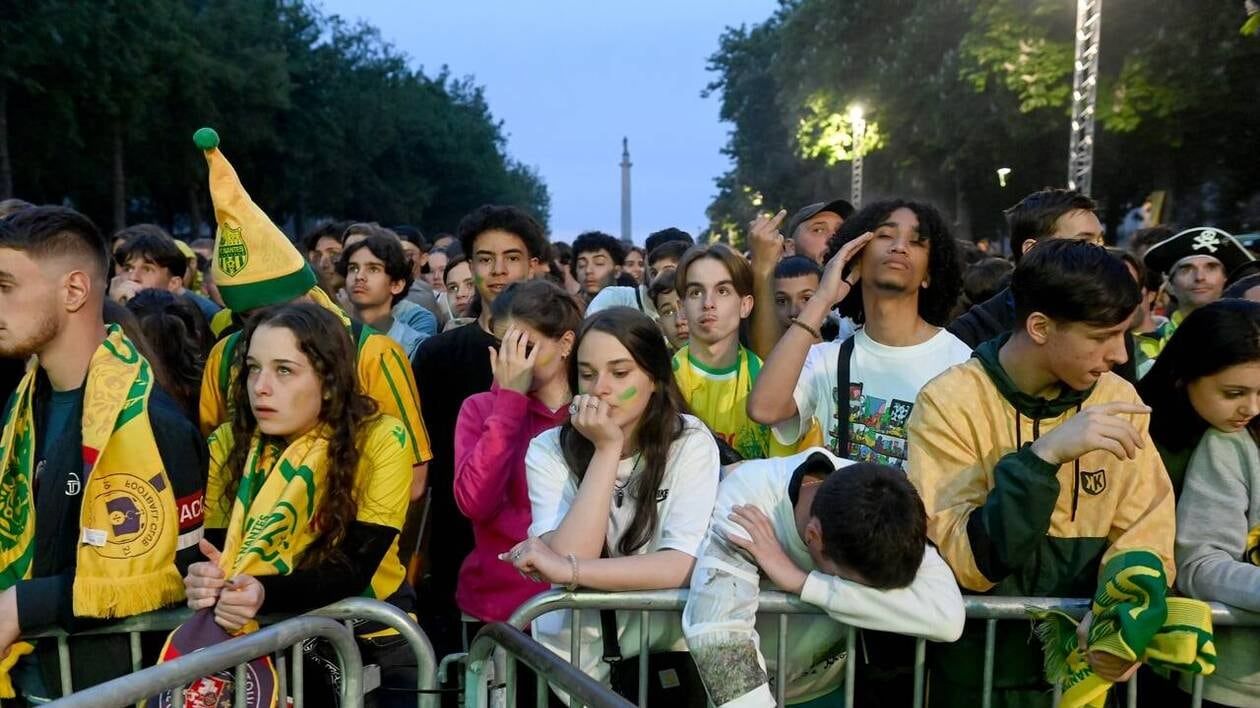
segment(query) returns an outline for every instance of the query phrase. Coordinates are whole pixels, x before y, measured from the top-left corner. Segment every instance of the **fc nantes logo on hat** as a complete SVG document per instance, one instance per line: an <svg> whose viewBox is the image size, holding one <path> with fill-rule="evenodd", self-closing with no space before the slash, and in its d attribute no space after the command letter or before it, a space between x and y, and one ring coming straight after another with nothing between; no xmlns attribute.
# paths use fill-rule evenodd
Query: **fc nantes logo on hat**
<svg viewBox="0 0 1260 708"><path fill-rule="evenodd" d="M245 268L249 259L249 253L240 228L232 228L226 225L221 225L219 231L219 244L217 256L219 269L228 276L236 276Z"/></svg>
<svg viewBox="0 0 1260 708"><path fill-rule="evenodd" d="M310 293L316 287L316 277L306 260L288 238L252 200L241 184L235 171L219 149L219 136L212 128L201 128L194 135L194 142L204 153L208 164L210 192L218 225L212 271L218 290L226 305L234 311L243 313L260 307L281 304Z"/></svg>

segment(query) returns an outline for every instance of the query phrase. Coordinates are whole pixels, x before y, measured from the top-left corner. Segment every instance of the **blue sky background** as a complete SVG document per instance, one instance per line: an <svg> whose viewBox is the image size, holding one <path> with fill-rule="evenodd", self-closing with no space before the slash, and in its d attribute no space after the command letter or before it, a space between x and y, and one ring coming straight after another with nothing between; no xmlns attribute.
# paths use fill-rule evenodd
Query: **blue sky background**
<svg viewBox="0 0 1260 708"><path fill-rule="evenodd" d="M648 233L672 225L695 233L708 223L703 212L717 190L712 181L729 167L720 151L729 127L718 120L718 97L701 98L700 93L713 76L704 69L724 27L766 20L777 6L776 0L641 0L632 2L459 0L453 1L323 0L324 12L367 21L431 77L445 64L455 76L472 75L483 88L494 116L504 122L509 155L538 169L550 190L552 201L550 226L554 240L570 240L579 232L597 228L620 236L620 163L622 135L631 139L634 240L641 243Z"/></svg>

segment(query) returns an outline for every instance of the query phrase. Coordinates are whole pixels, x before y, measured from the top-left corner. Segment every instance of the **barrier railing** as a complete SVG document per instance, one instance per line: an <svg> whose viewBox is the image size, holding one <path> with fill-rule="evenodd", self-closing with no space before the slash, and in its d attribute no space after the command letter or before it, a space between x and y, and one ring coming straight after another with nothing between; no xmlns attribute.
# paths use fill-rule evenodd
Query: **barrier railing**
<svg viewBox="0 0 1260 708"><path fill-rule="evenodd" d="M507 706L514 708L516 661L523 663L536 674L536 705L546 706L548 701L548 684L552 684L570 696L570 706L583 705L593 708L630 708L634 705L547 649L515 627L505 623L493 623L485 626L475 637L469 649L465 674L465 708L486 708L488 699L487 672L493 662L491 655L496 647L502 648L508 655L506 666Z"/></svg>
<svg viewBox="0 0 1260 708"><path fill-rule="evenodd" d="M430 642L413 619L397 608L381 601L362 598L350 598L314 611L308 614L343 621L360 619L379 623L395 630L406 640L416 658L417 666L417 708L436 708L438 699L435 694L437 661ZM107 625L69 634L59 628L24 636L24 639L56 639L61 682L61 695L68 697L73 695L70 640L78 637L123 634L128 635L132 672L140 672L144 667L141 652L141 633L173 630L192 616L192 611L186 608L173 608L125 618ZM290 658L294 675L291 695L300 703L302 690L300 647L296 647ZM284 657L280 655L277 662L282 692L288 687ZM258 618L260 625L267 626L292 618L273 615L265 615ZM371 690L374 686L366 685L363 690Z"/></svg>
<svg viewBox="0 0 1260 708"><path fill-rule="evenodd" d="M236 667L236 682L235 705L243 707L245 698L244 663L261 656L269 655L313 637L323 637L331 642L343 673L340 693L341 705L346 707L361 706L363 693L361 658L352 632L336 620L326 617L302 616L277 623L259 631L223 642L168 662L106 682L55 701L48 705L60 708L119 708L137 703L164 691L181 688L205 676Z"/></svg>
<svg viewBox="0 0 1260 708"><path fill-rule="evenodd" d="M570 592L555 590L537 595L517 609L508 622L521 630L540 616L556 610L571 610L574 615L569 626L578 628L582 610L640 611L638 705L646 708L648 663L651 614L655 612L681 613L688 597L685 589L617 593L588 591ZM1001 621L1028 621L1027 608L1031 606L1062 611L1078 619L1086 613L1090 605L1087 599L1019 597L963 596L967 619L985 621L985 646L981 708L990 708L992 703L997 623ZM777 592L761 592L758 601L758 614L778 615L775 678L776 701L779 706L785 706L786 677L787 616L806 614L823 615L822 610L793 596ZM1260 627L1260 615L1210 602L1214 626L1237 626ZM853 707L856 669L857 628L849 626L846 634L845 705ZM918 639L915 646L913 708L922 708L924 703L926 670L926 640ZM1203 676L1195 676L1192 697L1192 708L1202 708ZM570 663L579 666L581 649L578 632L571 632ZM1129 708L1138 706L1136 676L1127 685L1127 701ZM1056 686L1053 703L1058 706L1059 690ZM513 693L509 674L508 695Z"/></svg>
<svg viewBox="0 0 1260 708"><path fill-rule="evenodd" d="M436 708L438 701L437 695L433 692L436 688L437 661L431 643L415 621L408 615L392 605L380 601L361 598L350 598L314 611L308 614L342 620L360 619L380 623L398 631L412 649L417 663L417 708Z"/></svg>

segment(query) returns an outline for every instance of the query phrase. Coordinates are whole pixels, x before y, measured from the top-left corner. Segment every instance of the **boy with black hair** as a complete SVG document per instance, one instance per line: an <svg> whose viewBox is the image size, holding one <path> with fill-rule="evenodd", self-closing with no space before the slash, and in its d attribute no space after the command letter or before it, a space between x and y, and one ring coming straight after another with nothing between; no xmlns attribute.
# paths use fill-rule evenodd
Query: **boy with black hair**
<svg viewBox="0 0 1260 708"><path fill-rule="evenodd" d="M818 289L822 278L822 268L814 261L803 256L789 256L779 261L774 270L774 296L775 308L781 330L786 331L791 325L791 320L800 315L804 307Z"/></svg>
<svg viewBox="0 0 1260 708"><path fill-rule="evenodd" d="M1139 298L1138 286L1125 265L1102 247L1078 240L1053 239L1025 253L1011 279L1018 329L981 345L973 358L935 378L921 390L908 424L909 477L921 494L928 514L928 533L966 591L1006 596L1088 597L1113 578L1099 570L1117 558L1161 578L1164 589L1173 581L1174 500L1171 483L1148 432L1148 412L1131 384L1110 371L1126 358L1124 338ZM1051 699L1042 674L1042 653L1025 628L998 625L994 706L1050 706ZM985 632L978 623L947 656L930 656L933 704L978 706ZM1090 651L1090 666L1104 680L1119 681L1136 666L1115 656Z"/></svg>
<svg viewBox="0 0 1260 708"><path fill-rule="evenodd" d="M691 234L675 227L668 227L649 234L645 240L645 250L649 257L649 262L651 253L663 244L673 242L682 243L689 247L695 243L695 241Z"/></svg>
<svg viewBox="0 0 1260 708"><path fill-rule="evenodd" d="M648 296L658 315L657 322L670 345L672 351L676 351L687 344L689 337L689 330L679 294L676 289L675 279L671 271L662 274L650 283Z"/></svg>
<svg viewBox="0 0 1260 708"><path fill-rule="evenodd" d="M15 658L31 652L31 645L18 642L19 635L58 627L72 632L92 625L90 618L117 619L158 609L183 599L182 573L199 555L197 545L202 533L201 503L208 466L208 450L195 426L157 383L152 367L118 326L103 322L109 262L106 240L88 218L63 206L33 207L0 220L0 356L22 359L37 357L4 409L0 447L0 515L4 520L0 550L0 652ZM71 640L73 685L81 688L131 672L124 638L83 637ZM32 704L58 697L61 684L56 642L44 639L10 676Z"/></svg>
<svg viewBox="0 0 1260 708"><path fill-rule="evenodd" d="M962 598L949 567L926 541L926 517L918 495L901 472L887 466L843 460L818 447L788 457L744 462L721 482L709 530L698 554L682 622L687 643L714 705L726 708L776 705L769 679L775 668L765 657L777 657L776 616L756 617L760 589L778 588L824 610L833 622L806 615L789 615L784 694L788 704L811 701L836 691L843 683L846 662L857 658L845 656L845 624L951 642L960 635L964 621Z"/></svg>
<svg viewBox="0 0 1260 708"><path fill-rule="evenodd" d="M208 299L197 294L186 287L193 279L188 272L189 261L174 239L161 228L152 224L138 224L119 231L116 236L125 236L124 244L115 252L120 274L111 281L110 295L116 302L124 303L142 289L151 288L168 291L189 301L200 310L208 323L214 318L221 308Z"/></svg>
<svg viewBox="0 0 1260 708"><path fill-rule="evenodd" d="M354 243L347 247L338 266L338 272L346 282L348 296L357 318L379 331L384 332L404 349L410 362L423 339L430 334L419 332L394 317L394 308L405 298L411 284L412 270L397 239L376 235Z"/></svg>
<svg viewBox="0 0 1260 708"><path fill-rule="evenodd" d="M302 240L304 255L319 277L320 285L330 294L335 294L344 286L344 279L337 273L336 266L340 261L345 231L352 223L348 221L328 221L312 229Z"/></svg>
<svg viewBox="0 0 1260 708"><path fill-rule="evenodd" d="M676 268L680 260L692 244L691 236L677 229L670 228L650 235L647 242L657 244L648 250L646 271L649 282L653 282L666 273L672 273ZM588 303L586 311L587 316L608 308L621 306L632 307L642 312L655 321L659 321L660 316L648 291L648 282L636 286L622 286L616 285L604 288Z"/></svg>
<svg viewBox="0 0 1260 708"><path fill-rule="evenodd" d="M429 571L422 587L413 567L412 580L425 600L420 609L421 623L438 653L445 655L462 649L460 614L454 599L459 567L473 546L471 526L456 505L453 493L455 423L464 400L473 394L488 391L493 377L486 351L500 343L492 334L491 304L509 284L530 279L537 259L545 252L545 237L541 225L525 211L511 206L484 205L465 216L457 225L458 238L472 268L476 290L481 302L480 316L472 323L439 334L422 341L413 364L426 421L432 434L434 458L430 473L430 526L440 534L440 542L432 543L426 560ZM400 547L409 558L419 536L418 517L412 516L402 534Z"/></svg>
<svg viewBox="0 0 1260 708"><path fill-rule="evenodd" d="M573 246L572 274L582 288L580 294L587 303L602 290L614 284L620 274L625 255L625 248L621 241L608 234L596 231L581 233L574 241Z"/></svg>

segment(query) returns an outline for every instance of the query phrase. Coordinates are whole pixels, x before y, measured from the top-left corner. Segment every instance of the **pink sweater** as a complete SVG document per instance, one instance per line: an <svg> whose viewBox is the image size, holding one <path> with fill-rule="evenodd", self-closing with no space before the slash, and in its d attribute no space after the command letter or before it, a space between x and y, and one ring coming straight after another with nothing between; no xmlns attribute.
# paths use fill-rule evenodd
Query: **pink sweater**
<svg viewBox="0 0 1260 708"><path fill-rule="evenodd" d="M517 607L534 595L550 588L548 584L529 580L521 576L510 563L499 560L498 556L526 538L531 521L531 510L526 478L525 457L531 439L542 432L563 424L568 418L567 405L554 413L536 399L494 385L490 391L474 395L465 400L460 411L455 430L454 498L461 512L471 521L475 544L460 568L456 593L457 604L462 611L484 622L505 621ZM439 542L441 530L435 530Z"/></svg>

